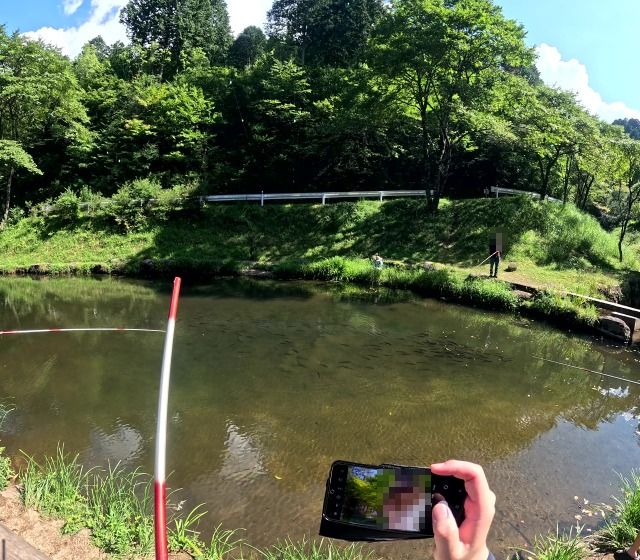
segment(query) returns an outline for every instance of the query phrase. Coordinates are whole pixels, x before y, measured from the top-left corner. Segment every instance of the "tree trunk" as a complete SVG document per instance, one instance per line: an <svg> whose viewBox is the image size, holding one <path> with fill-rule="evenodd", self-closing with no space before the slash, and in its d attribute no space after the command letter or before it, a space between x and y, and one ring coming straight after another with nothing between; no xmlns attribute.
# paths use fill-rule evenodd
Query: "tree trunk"
<svg viewBox="0 0 640 560"><path fill-rule="evenodd" d="M567 157L565 164L565 169L563 185L563 205L566 205L568 199L569 187L570 176L573 165L573 157Z"/></svg>
<svg viewBox="0 0 640 560"><path fill-rule="evenodd" d="M15 170L13 166L10 169L9 176L6 188L6 195L3 212L2 219L0 222L0 228L3 228L8 218L10 206L10 201L12 181Z"/></svg>

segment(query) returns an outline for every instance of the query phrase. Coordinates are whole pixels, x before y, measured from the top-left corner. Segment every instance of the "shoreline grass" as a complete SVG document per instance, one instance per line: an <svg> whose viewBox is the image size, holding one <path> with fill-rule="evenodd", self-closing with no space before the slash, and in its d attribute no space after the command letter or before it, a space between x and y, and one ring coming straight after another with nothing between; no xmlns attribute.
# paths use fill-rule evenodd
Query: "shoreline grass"
<svg viewBox="0 0 640 560"><path fill-rule="evenodd" d="M66 454L60 445L55 455L39 462L27 455L27 464L18 474L20 494L25 507L33 508L45 516L64 521L61 530L62 534L73 534L84 528L90 529L92 542L97 548L118 558L149 555L154 549L154 529L152 497L152 477L137 469L130 472L119 464L104 469L96 468L85 470L78 461L78 455ZM224 529L220 526L215 527L208 542L202 541L198 523L206 513L201 504L182 515L174 514L168 521L168 544L170 553L186 553L197 560L222 560L246 545L256 557L262 557L266 560L371 560L371 553L365 553L358 544L342 547L326 541L280 541L268 548L258 549L237 537L238 529ZM168 510L178 511L169 501ZM0 453L0 463L8 458Z"/></svg>
<svg viewBox="0 0 640 560"><path fill-rule="evenodd" d="M468 275L454 269L444 268L396 268L388 267L377 271L367 259L348 259L341 257L334 257L310 263L298 262L283 262L273 270L276 278L289 279L293 278L345 282L368 286L410 290L422 296L434 297L494 311L516 312L533 317L586 330L592 330L598 319L597 310L584 299L571 297L548 291L539 291L530 300L519 299L508 284L499 280Z"/></svg>
<svg viewBox="0 0 640 560"><path fill-rule="evenodd" d="M55 456L45 457L40 464L29 456L27 464L19 474L23 502L43 514L65 521L61 531L65 533L75 532L85 527L90 529L94 544L100 549L117 557L149 554L153 547L153 521L150 500L151 478L137 470L127 471L118 465L105 469L84 469L78 462L78 456L67 455L60 446ZM202 542L197 525L205 512L200 504L182 517L175 517L169 522L168 539L171 553L185 552L197 560L225 560L237 549L242 557L244 548L249 549L251 558L262 558L266 560L373 560L373 552L357 544L341 546L327 539L294 541L287 538L265 548L256 548L237 536L238 529L215 528L209 542ZM629 547L640 528L640 472L633 470L628 478L621 477L620 497L614 499L614 506L601 505L602 510L610 513L605 525L592 535L583 536L579 525L562 534L557 527L555 533L535 536L532 550L515 548L518 557L534 560L583 560L593 557L594 553L610 552Z"/></svg>

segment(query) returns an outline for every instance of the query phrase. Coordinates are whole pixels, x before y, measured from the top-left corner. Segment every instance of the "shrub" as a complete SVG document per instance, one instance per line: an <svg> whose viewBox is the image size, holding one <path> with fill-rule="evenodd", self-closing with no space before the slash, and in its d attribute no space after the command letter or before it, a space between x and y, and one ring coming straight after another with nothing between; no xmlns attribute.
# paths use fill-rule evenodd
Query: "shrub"
<svg viewBox="0 0 640 560"><path fill-rule="evenodd" d="M80 216L80 197L74 192L71 189L67 188L53 201L54 213L60 218L61 218L66 222L72 223L77 221Z"/></svg>
<svg viewBox="0 0 640 560"><path fill-rule="evenodd" d="M596 309L581 298L574 298L564 297L558 294L546 291L541 291L528 301L523 303L523 308L534 314L545 318L549 318L572 324L582 324L586 326L592 326L596 323L598 316Z"/></svg>
<svg viewBox="0 0 640 560"><path fill-rule="evenodd" d="M187 184L179 184L170 189L163 189L159 191L150 206L151 214L155 220L164 221L173 213L177 212L184 209L189 199L197 189L196 183L189 183Z"/></svg>
<svg viewBox="0 0 640 560"><path fill-rule="evenodd" d="M99 193L94 192L89 186L83 185L79 192L79 197L82 208L84 208L87 214L93 215L99 212L107 204L107 200Z"/></svg>
<svg viewBox="0 0 640 560"><path fill-rule="evenodd" d="M156 181L148 178L135 180L127 183L118 189L111 199L111 203L105 207L105 214L113 219L117 225L121 226L125 232L141 230L147 226L152 213L150 201L159 197L162 190L161 185Z"/></svg>
<svg viewBox="0 0 640 560"><path fill-rule="evenodd" d="M513 311L517 309L519 301L517 297L508 285L500 281L490 280L470 276L461 284L459 293L462 300L468 301L481 306L493 309L501 309Z"/></svg>

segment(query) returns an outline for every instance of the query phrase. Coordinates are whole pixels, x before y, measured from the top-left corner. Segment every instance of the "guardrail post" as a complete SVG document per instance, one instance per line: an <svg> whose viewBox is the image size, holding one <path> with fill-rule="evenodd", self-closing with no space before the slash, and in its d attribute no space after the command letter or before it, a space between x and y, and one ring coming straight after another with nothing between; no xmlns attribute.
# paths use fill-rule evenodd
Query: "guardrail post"
<svg viewBox="0 0 640 560"><path fill-rule="evenodd" d="M261 191L261 206L264 206L264 191Z"/></svg>
<svg viewBox="0 0 640 560"><path fill-rule="evenodd" d="M325 204L326 194L327 193L323 193L322 198L322 202L323 206Z"/></svg>
<svg viewBox="0 0 640 560"><path fill-rule="evenodd" d="M379 199L381 203L383 199L383 191L380 191Z"/></svg>

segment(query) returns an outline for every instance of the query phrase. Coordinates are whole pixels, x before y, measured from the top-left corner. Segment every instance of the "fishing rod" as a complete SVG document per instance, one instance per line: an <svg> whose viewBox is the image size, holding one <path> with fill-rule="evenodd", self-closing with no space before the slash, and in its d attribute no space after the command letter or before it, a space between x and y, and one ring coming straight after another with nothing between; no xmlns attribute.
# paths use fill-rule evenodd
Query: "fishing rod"
<svg viewBox="0 0 640 560"><path fill-rule="evenodd" d="M181 282L181 278L175 277L166 330L156 329L113 327L29 329L19 330L0 330L0 335L38 334L44 333L85 332L142 332L165 333L165 338L162 363L158 408L156 439L154 485L154 519L156 560L168 560L167 524L166 507L166 442L168 402L171 361L175 326Z"/></svg>
<svg viewBox="0 0 640 560"><path fill-rule="evenodd" d="M134 328L112 327L100 327L96 328L56 328L40 329L18 330L0 330L0 336L5 335L31 334L48 333L80 332L153 332L164 333L164 330L156 329Z"/></svg>
<svg viewBox="0 0 640 560"><path fill-rule="evenodd" d="M606 377L615 379L629 383L633 384L640 385L640 382L631 380L621 377L605 373L574 365L562 362L552 360L538 356L532 356L531 357L547 362L572 368Z"/></svg>
<svg viewBox="0 0 640 560"><path fill-rule="evenodd" d="M488 257L476 266L476 267L480 266L486 262L492 257L498 253L500 251L496 251L493 253Z"/></svg>
<svg viewBox="0 0 640 560"><path fill-rule="evenodd" d="M155 538L155 554L156 560L168 560L166 502L166 446L167 416L171 362L175 324L181 283L181 277L175 277L164 344L158 405L155 460L154 487L154 516Z"/></svg>

